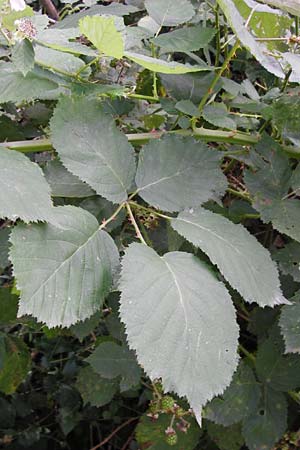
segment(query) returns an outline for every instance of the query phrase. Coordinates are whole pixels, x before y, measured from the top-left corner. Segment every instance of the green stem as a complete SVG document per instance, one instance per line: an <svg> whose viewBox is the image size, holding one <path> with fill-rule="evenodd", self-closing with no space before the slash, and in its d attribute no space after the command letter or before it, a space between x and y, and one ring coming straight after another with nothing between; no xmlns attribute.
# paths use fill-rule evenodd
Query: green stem
<svg viewBox="0 0 300 450"><path fill-rule="evenodd" d="M136 233L136 235L139 239L144 245L148 245L147 244L139 228L132 211L129 203L127 202L125 203L130 219L130 220L135 229Z"/></svg>
<svg viewBox="0 0 300 450"><path fill-rule="evenodd" d="M133 94L126 94L126 97L143 100L152 101L158 103L156 102L160 99L157 97L149 96L140 94L136 94L132 93Z"/></svg>
<svg viewBox="0 0 300 450"><path fill-rule="evenodd" d="M229 187L229 188L226 189L227 192L235 196L243 199L251 203L251 199L248 193L243 192L235 190Z"/></svg>
<svg viewBox="0 0 300 450"><path fill-rule="evenodd" d="M7 142L0 143L0 147L4 147L10 150L13 150L18 151L22 153L35 153L47 151L52 151L53 149L50 139L39 139L35 140Z"/></svg>
<svg viewBox="0 0 300 450"><path fill-rule="evenodd" d="M217 67L219 66L220 56L220 30L219 11L219 6L218 3L215 9L215 26L217 30L216 37L216 52L215 63L215 67Z"/></svg>
<svg viewBox="0 0 300 450"><path fill-rule="evenodd" d="M292 72L292 69L290 69L286 74L281 88L280 91L282 93L284 92L288 84L289 78Z"/></svg>
<svg viewBox="0 0 300 450"><path fill-rule="evenodd" d="M157 73L154 71L152 72L153 76L153 97L158 98L157 81ZM151 44L151 53L153 58L156 58L156 53L154 44Z"/></svg>
<svg viewBox="0 0 300 450"><path fill-rule="evenodd" d="M300 404L300 393L293 391L288 391L289 396L297 403Z"/></svg>
<svg viewBox="0 0 300 450"><path fill-rule="evenodd" d="M95 63L99 60L100 56L96 56L98 57L93 58L90 62L82 66L76 73L76 77L77 77L86 69Z"/></svg>
<svg viewBox="0 0 300 450"><path fill-rule="evenodd" d="M260 135L253 135L240 132L229 132L221 130L213 130L202 128L195 128L193 131L189 130L174 130L163 132L159 131L144 133L127 134L127 139L134 145L141 145L149 141L161 138L165 134L173 134L186 137L193 137L208 142L223 142L244 145L250 145L257 144L260 139ZM53 149L50 139L38 139L40 140L6 142L0 143L0 146L11 150L15 150L24 153L42 152L47 151L52 151ZM245 153L245 149L236 151L228 152L228 155L240 154Z"/></svg>
<svg viewBox="0 0 300 450"><path fill-rule="evenodd" d="M2 27L0 23L0 31L3 36L6 40L9 45L12 45L12 41L11 40Z"/></svg>
<svg viewBox="0 0 300 450"><path fill-rule="evenodd" d="M213 130L200 127L202 128L194 128L192 135L196 138L198 138L207 142L221 142L234 143L244 145L253 145L258 143L260 139L259 135L248 134L246 133L234 131ZM186 135L188 130L179 130L179 134Z"/></svg>
<svg viewBox="0 0 300 450"><path fill-rule="evenodd" d="M239 350L254 363L255 363L255 356L252 354L247 350L240 344L239 345Z"/></svg>
<svg viewBox="0 0 300 450"><path fill-rule="evenodd" d="M216 85L224 72L227 68L228 65L235 54L240 45L239 39L238 41L237 39L235 43L233 46L227 56L221 68L215 75L206 93L201 100L198 107L200 112L202 112L203 108L207 102L207 101L213 92Z"/></svg>
<svg viewBox="0 0 300 450"><path fill-rule="evenodd" d="M245 219L258 219L260 218L260 214L252 213L253 214L249 213L247 213L241 216L243 217L240 218Z"/></svg>
<svg viewBox="0 0 300 450"><path fill-rule="evenodd" d="M259 132L260 136L266 128L271 124L271 119L269 119L265 121L262 125L258 132Z"/></svg>

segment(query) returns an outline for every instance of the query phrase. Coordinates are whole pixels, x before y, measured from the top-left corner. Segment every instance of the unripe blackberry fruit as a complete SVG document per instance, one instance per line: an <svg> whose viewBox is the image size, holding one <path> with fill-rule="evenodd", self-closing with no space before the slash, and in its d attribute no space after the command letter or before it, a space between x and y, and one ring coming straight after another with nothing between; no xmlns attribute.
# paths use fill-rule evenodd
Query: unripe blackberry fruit
<svg viewBox="0 0 300 450"><path fill-rule="evenodd" d="M177 434L170 434L172 435L167 435L165 439L166 443L170 446L172 446L176 445L178 441L178 437Z"/></svg>
<svg viewBox="0 0 300 450"><path fill-rule="evenodd" d="M162 410L167 411L173 408L175 403L174 399L170 396L164 396L161 400L161 406Z"/></svg>

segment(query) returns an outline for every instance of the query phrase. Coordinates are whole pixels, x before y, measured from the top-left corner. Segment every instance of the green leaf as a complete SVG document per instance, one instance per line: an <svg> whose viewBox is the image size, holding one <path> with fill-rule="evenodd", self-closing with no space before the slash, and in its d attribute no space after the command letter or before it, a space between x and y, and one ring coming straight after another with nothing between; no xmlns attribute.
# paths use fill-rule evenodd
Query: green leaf
<svg viewBox="0 0 300 450"><path fill-rule="evenodd" d="M100 311L98 311L89 318L77 323L76 324L71 326L70 329L71 333L76 336L77 339L81 342L83 342L84 338L86 337L95 330L95 329L99 324L102 315Z"/></svg>
<svg viewBox="0 0 300 450"><path fill-rule="evenodd" d="M102 378L93 370L91 366L83 367L79 372L75 386L77 388L81 395L85 405L89 404L92 406L100 407L110 402L113 398L117 390L118 384L115 380L111 380Z"/></svg>
<svg viewBox="0 0 300 450"><path fill-rule="evenodd" d="M5 325L16 322L18 305L18 296L12 294L9 288L1 287L0 290L0 324L5 324Z"/></svg>
<svg viewBox="0 0 300 450"><path fill-rule="evenodd" d="M4 268L8 266L9 264L8 254L9 250L9 235L11 230L8 228L1 228L0 231L0 268Z"/></svg>
<svg viewBox="0 0 300 450"><path fill-rule="evenodd" d="M34 65L34 57L35 53L31 42L27 39L23 39L15 44L12 50L12 61L16 69L20 71L24 76L31 70L33 69Z"/></svg>
<svg viewBox="0 0 300 450"><path fill-rule="evenodd" d="M28 226L20 224L13 230L11 238L11 256L18 287L21 291L21 297L19 309L19 316L25 315L32 315L40 321L45 322L49 328L57 326L67 327L81 320L85 320L101 308L103 302L111 287L119 262L118 251L111 237L104 231L99 229L98 221L85 210L71 206L62 206L54 209L53 216L53 223Z"/></svg>
<svg viewBox="0 0 300 450"><path fill-rule="evenodd" d="M281 311L281 314L279 323L281 330L285 343L285 347L286 353L300 353L300 292L299 292L291 299L292 305L284 306ZM297 267L299 272L299 265L298 267Z"/></svg>
<svg viewBox="0 0 300 450"><path fill-rule="evenodd" d="M286 0L283 2L279 0L262 0L263 2L275 7L279 8L293 15L300 16L299 4L299 0Z"/></svg>
<svg viewBox="0 0 300 450"><path fill-rule="evenodd" d="M195 12L193 6L189 0L145 0L145 5L149 15L161 26L175 26L184 23L188 21L194 16Z"/></svg>
<svg viewBox="0 0 300 450"><path fill-rule="evenodd" d="M11 10L11 12L7 14L1 14L2 23L3 27L9 30L10 31L15 31L16 29L16 24L15 22L20 19L22 19L26 17L30 17L34 16L34 11L31 7L27 6L24 9L16 11L17 10Z"/></svg>
<svg viewBox="0 0 300 450"><path fill-rule="evenodd" d="M277 338L272 335L268 339L263 342L258 348L256 360L256 371L260 380L268 386L277 391L284 391L286 392L300 387L300 357L297 355L283 355L284 348L281 336Z"/></svg>
<svg viewBox="0 0 300 450"><path fill-rule="evenodd" d="M1 334L0 337L0 391L8 395L13 394L26 376L30 369L31 363L30 354L26 345L18 338Z"/></svg>
<svg viewBox="0 0 300 450"><path fill-rule="evenodd" d="M95 371L103 377L111 380L119 376L121 377L121 383L120 385L121 391L125 391L139 384L141 375L141 370L137 364L135 354L124 345L119 345L114 342L103 342L98 345L93 353L87 358L87 362L89 362Z"/></svg>
<svg viewBox="0 0 300 450"><path fill-rule="evenodd" d="M286 275L291 275L296 282L300 282L300 272L299 268L300 264L300 243L296 242L291 242L287 244L282 248L278 250L273 253L273 259L279 263L279 268L282 273Z"/></svg>
<svg viewBox="0 0 300 450"><path fill-rule="evenodd" d="M168 136L150 143L144 146L140 153L138 167L136 177L136 184L138 188L138 194L147 202L153 206L168 211L179 211L183 209L187 206L196 206L208 200L222 195L226 189L226 180L219 166L221 157L220 153L212 151L206 144L196 142L191 138L183 138L176 136Z"/></svg>
<svg viewBox="0 0 300 450"><path fill-rule="evenodd" d="M230 297L223 284L217 281L206 265L191 254L178 252L167 253L162 258L152 249L142 244L133 243L128 248L122 261L120 316L125 325L130 347L136 351L138 360L151 379L161 378L166 391L174 391L180 396L186 396L200 422L201 407L215 395L221 394L229 384L237 364L237 352L238 329L235 319L235 312Z"/></svg>
<svg viewBox="0 0 300 450"><path fill-rule="evenodd" d="M300 111L300 107L299 88L293 88L295 89L290 89L288 93L282 95L274 101L273 101L271 105L267 107L263 110L263 115L266 120L271 120L274 124L285 137L289 138L292 142L296 139L296 144L300 137L299 129Z"/></svg>
<svg viewBox="0 0 300 450"><path fill-rule="evenodd" d="M45 177L51 188L51 193L52 197L83 198L93 196L95 195L95 192L85 183L71 173L56 159L52 161L48 162L44 170Z"/></svg>
<svg viewBox="0 0 300 450"><path fill-rule="evenodd" d="M83 10L78 13L72 14L69 15L62 20L56 23L53 29L68 29L77 27L79 20L86 16L108 15L117 16L124 16L128 15L132 13L138 12L138 8L132 5L124 5L120 3L113 2L105 6L103 5L93 5L92 7Z"/></svg>
<svg viewBox="0 0 300 450"><path fill-rule="evenodd" d="M288 198L289 189L292 183L292 172L290 167L288 158L279 145L272 138L265 135L261 141L252 152L253 161L256 171L254 172L249 170L245 171L244 178L246 186L254 199L253 204L256 210L260 212L261 218L265 223L272 222L274 228L300 242L300 229L298 225L300 220L300 204L298 199Z"/></svg>
<svg viewBox="0 0 300 450"><path fill-rule="evenodd" d="M167 61L136 53L128 51L124 52L124 56L145 68L151 71L166 74L185 74L191 72L209 71L213 69L205 64L201 65L197 65L183 64L173 61Z"/></svg>
<svg viewBox="0 0 300 450"><path fill-rule="evenodd" d="M290 23L289 18L281 17L280 11L275 11L265 6L254 3L254 7L248 6L247 1L233 0L217 0L224 13L229 24L242 44L259 62L262 66L277 77L284 78L285 74L280 62L280 48L276 41L257 41L256 38L273 37L281 37L285 35L290 27ZM272 50L276 50L276 54L272 54ZM247 21L249 17L251 19L249 23Z"/></svg>
<svg viewBox="0 0 300 450"><path fill-rule="evenodd" d="M141 418L136 429L136 438L140 448L147 448L147 450L165 450L170 448L165 439L166 437L165 430L170 426L171 416L166 414L159 415L158 419L154 420L144 414ZM175 450L194 450L198 442L201 435L201 430L194 419L189 419L190 427L186 433L179 431L177 435L178 437L178 443L171 447Z"/></svg>
<svg viewBox="0 0 300 450"><path fill-rule="evenodd" d="M207 28L200 26L194 26L180 29L166 33L165 33L151 40L155 45L160 47L166 52L183 52L196 51L208 45L208 44L213 38L216 32L213 28Z"/></svg>
<svg viewBox="0 0 300 450"><path fill-rule="evenodd" d="M205 106L203 110L203 118L208 122L217 127L228 129L236 129L236 124L234 120L230 117L228 111L226 107L223 103L213 103Z"/></svg>
<svg viewBox="0 0 300 450"><path fill-rule="evenodd" d="M16 411L12 404L8 401L3 398L0 398L0 414L1 428L2 430L6 428L13 428L15 423L16 413Z"/></svg>
<svg viewBox="0 0 300 450"><path fill-rule="evenodd" d="M21 72L17 71L12 63L0 62L0 103L30 101L36 99L49 99L58 96L58 83L44 77L40 74L34 72L30 72L24 77Z"/></svg>
<svg viewBox="0 0 300 450"><path fill-rule="evenodd" d="M76 56L84 55L94 57L98 56L97 51L92 49L92 48L82 44L77 41L74 41L75 38L80 36L80 32L78 28L70 28L66 30L60 30L53 26L53 27L41 30L39 30L36 38L38 42L47 47L62 52L66 53L70 53ZM62 22L57 23L55 24L57 25ZM71 42L70 39L74 39Z"/></svg>
<svg viewBox="0 0 300 450"><path fill-rule="evenodd" d="M238 423L229 427L223 427L222 425L218 425L214 423L207 423L207 431L209 436L212 440L217 446L219 450L239 450L243 447L244 439L241 433L241 427Z"/></svg>
<svg viewBox="0 0 300 450"><path fill-rule="evenodd" d="M256 380L252 369L243 362L241 362L236 373L234 375L231 383L222 396L214 399L205 407L205 418L218 424L226 427L239 422L256 410L259 402L261 394L259 385Z"/></svg>
<svg viewBox="0 0 300 450"><path fill-rule="evenodd" d="M173 228L193 244L205 252L232 286L249 302L256 302L261 306L273 306L287 302L281 292L278 271L267 250L240 224L234 224L223 216L201 208L194 210L187 210L179 214L177 218L172 219L171 223Z"/></svg>
<svg viewBox="0 0 300 450"><path fill-rule="evenodd" d="M99 51L99 52L105 54L103 55L111 56L118 59L122 58L124 51L124 44L122 34L119 32L117 30L114 17L93 16L93 17L86 16L79 21L79 28L82 34L86 36Z"/></svg>
<svg viewBox="0 0 300 450"><path fill-rule="evenodd" d="M189 100L180 100L180 101L176 103L175 108L181 112L190 116L195 117L199 117L202 115L201 114L198 108Z"/></svg>
<svg viewBox="0 0 300 450"><path fill-rule="evenodd" d="M26 222L41 220L47 220L50 216L52 212L52 204L50 196L50 189L44 178L41 170L38 165L32 162L24 155L16 151L6 149L0 146L0 217L15 220L19 218Z"/></svg>
<svg viewBox="0 0 300 450"><path fill-rule="evenodd" d="M55 110L50 124L52 141L64 166L75 175L87 183L100 195L115 203L120 203L127 199L127 192L131 187L135 171L134 152L125 135L118 130L112 118L103 112L100 104L97 100L84 97L62 97Z"/></svg>
<svg viewBox="0 0 300 450"><path fill-rule="evenodd" d="M177 100L191 100L194 104L198 104L207 91L214 77L214 73L210 72L207 73L203 72L194 73L179 75L166 75L164 74L160 75L160 78L169 95L173 97ZM214 91L218 92L222 86L221 79L217 84Z"/></svg>
<svg viewBox="0 0 300 450"><path fill-rule="evenodd" d="M42 66L54 71L56 70L66 72L74 75L86 65L83 60L69 53L64 53L60 51L40 45L36 45L35 50L35 57L36 63ZM82 77L90 74L90 68L89 68L81 72Z"/></svg>
<svg viewBox="0 0 300 450"><path fill-rule="evenodd" d="M245 419L242 429L242 432L249 450L271 450L276 442L281 438L287 426L287 402L285 396L280 392L273 391L271 388L265 387L264 392L261 398L261 403L254 414Z"/></svg>

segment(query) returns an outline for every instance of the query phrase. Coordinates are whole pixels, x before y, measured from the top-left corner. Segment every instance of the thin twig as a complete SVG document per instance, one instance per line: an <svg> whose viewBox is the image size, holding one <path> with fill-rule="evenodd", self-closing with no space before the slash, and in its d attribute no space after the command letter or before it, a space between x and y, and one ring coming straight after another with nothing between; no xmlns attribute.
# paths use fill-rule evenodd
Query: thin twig
<svg viewBox="0 0 300 450"><path fill-rule="evenodd" d="M102 441L98 444L90 449L91 450L96 450L100 448L107 443L122 429L131 423L139 419L139 417L132 417L119 426L108 436Z"/></svg>

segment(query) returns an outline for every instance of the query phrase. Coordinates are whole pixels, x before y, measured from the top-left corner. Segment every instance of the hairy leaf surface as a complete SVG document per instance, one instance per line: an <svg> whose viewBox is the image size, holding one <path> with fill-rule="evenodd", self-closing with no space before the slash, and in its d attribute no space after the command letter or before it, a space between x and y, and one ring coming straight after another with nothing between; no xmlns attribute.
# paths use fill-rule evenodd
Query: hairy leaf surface
<svg viewBox="0 0 300 450"><path fill-rule="evenodd" d="M256 359L256 368L257 374L260 380L273 389L277 391L282 391L286 392L300 387L300 356L290 354L284 355L284 348L281 336L271 336L259 346Z"/></svg>
<svg viewBox="0 0 300 450"><path fill-rule="evenodd" d="M252 369L243 362L241 362L236 373L234 375L231 383L222 396L214 399L208 404L205 410L205 417L210 420L226 427L239 422L256 410L260 399L261 394L259 385L256 380Z"/></svg>
<svg viewBox="0 0 300 450"><path fill-rule="evenodd" d="M129 247L124 256L120 288L122 293L120 310L121 318L125 325L130 347L136 350L138 360L151 379L161 378L165 389L186 397L199 417L203 405L215 395L220 394L229 384L237 364L237 349L238 329L235 319L235 313L230 297L223 284L218 282L206 266L191 254L178 252L167 253L162 258L152 249L142 244L133 243Z"/></svg>
<svg viewBox="0 0 300 450"><path fill-rule="evenodd" d="M206 46L211 41L214 36L216 32L213 28L207 28L199 26L193 27L188 27L162 34L151 41L155 44L160 47L166 52L178 52L195 51Z"/></svg>
<svg viewBox="0 0 300 450"><path fill-rule="evenodd" d="M20 71L24 77L34 66L34 50L31 42L27 39L23 39L15 44L12 49L12 61L16 69Z"/></svg>
<svg viewBox="0 0 300 450"><path fill-rule="evenodd" d="M191 65L187 63L185 64L179 63L175 61L167 61L160 59L132 52L126 51L124 54L127 58L133 61L147 69L156 72L166 74L185 74L190 72L194 72L207 71L212 70L212 68L203 63L203 65Z"/></svg>
<svg viewBox="0 0 300 450"><path fill-rule="evenodd" d="M29 226L19 224L13 231L11 238L12 245L10 254L13 264L18 287L21 291L21 297L19 309L19 316L26 315L32 315L50 327L60 326L67 327L79 321L87 318L100 309L105 298L111 287L119 262L118 251L111 237L104 231L100 230L97 220L85 210L71 206L54 208L53 223Z"/></svg>
<svg viewBox="0 0 300 450"><path fill-rule="evenodd" d="M195 12L193 6L189 0L145 0L145 5L147 10L149 14L155 21L157 23L162 26L173 26L181 24L190 20L193 16Z"/></svg>
<svg viewBox="0 0 300 450"><path fill-rule="evenodd" d="M179 214L177 218L171 219L172 227L180 234L207 254L211 260L219 269L224 276L237 291L249 302L256 302L261 306L272 306L287 302L281 293L278 273L277 269L268 252L242 225L233 223L224 217L202 208L198 208L194 210L187 210Z"/></svg>
<svg viewBox="0 0 300 450"><path fill-rule="evenodd" d="M103 112L97 100L80 97L63 97L55 110L51 123L52 141L63 163L68 170L90 185L98 194L115 203L119 203L127 199L127 190L131 187L135 171L135 165L133 149L124 134L118 130L112 118Z"/></svg>
<svg viewBox="0 0 300 450"><path fill-rule="evenodd" d="M30 101L36 99L49 99L56 98L62 91L59 90L59 85L55 82L45 77L42 72L31 71L27 73L25 78L22 73L16 69L12 63L0 62L0 103Z"/></svg>
<svg viewBox="0 0 300 450"><path fill-rule="evenodd" d="M250 450L272 449L275 443L280 439L286 428L287 424L287 402L283 393L274 391L271 388L265 387L264 394L261 398L261 403L259 404L256 412L245 419L242 430L247 446Z"/></svg>
<svg viewBox="0 0 300 450"><path fill-rule="evenodd" d="M300 242L300 229L298 225L300 218L300 202L298 198L289 198L289 188L294 182L288 156L284 153L279 144L270 137L265 136L252 153L253 164L256 171L245 170L244 179L247 187L254 199L253 205L261 214L261 218L265 223L272 222L274 228Z"/></svg>
<svg viewBox="0 0 300 450"><path fill-rule="evenodd" d="M140 153L138 167L136 177L136 183L139 195L150 204L158 208L168 211L178 211L182 210L187 206L197 206L211 198L217 197L225 192L226 186L226 180L219 166L221 155L209 149L207 145L195 141L191 138L183 138L172 136L168 136L144 146Z"/></svg>
<svg viewBox="0 0 300 450"><path fill-rule="evenodd" d="M79 24L79 28L83 35L85 35L99 51L105 55L120 59L123 55L124 51L124 44L122 34L118 32L116 27L115 22L113 17L106 17L96 16L92 17L86 16L80 20Z"/></svg>
<svg viewBox="0 0 300 450"><path fill-rule="evenodd" d="M86 359L92 366L95 371L103 377L109 379L113 379L121 375L121 383L120 385L121 391L125 391L134 387L140 382L141 370L137 364L134 352L128 349L127 345L119 345L114 342L104 342L99 344L91 356Z"/></svg>
<svg viewBox="0 0 300 450"><path fill-rule="evenodd" d="M76 383L76 387L79 391L83 399L85 405L89 403L92 406L100 407L110 402L115 394L118 388L118 384L116 380L111 380L100 377L98 373L95 372L91 366L88 366L80 369Z"/></svg>
<svg viewBox="0 0 300 450"><path fill-rule="evenodd" d="M79 198L83 198L93 196L96 194L87 184L83 182L76 176L71 173L61 164L59 160L54 160L49 162L48 162L44 170L45 177L49 184L51 189L51 193L52 197L66 197L70 198L74 197Z"/></svg>
<svg viewBox="0 0 300 450"><path fill-rule="evenodd" d="M300 353L300 292L299 292L291 299L292 305L288 305L282 308L281 315L279 323L281 330L285 343L285 349L287 353ZM299 272L299 264L297 267Z"/></svg>
<svg viewBox="0 0 300 450"><path fill-rule="evenodd" d="M12 220L19 218L26 222L41 220L47 220L52 212L52 203L50 195L50 189L39 166L31 161L24 155L16 151L6 149L0 146L0 217Z"/></svg>

